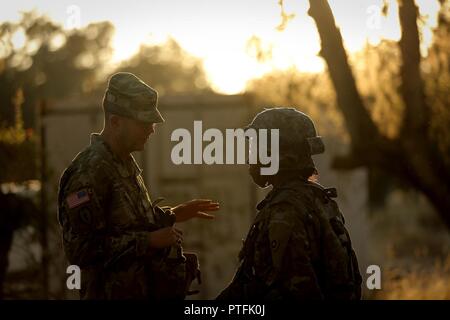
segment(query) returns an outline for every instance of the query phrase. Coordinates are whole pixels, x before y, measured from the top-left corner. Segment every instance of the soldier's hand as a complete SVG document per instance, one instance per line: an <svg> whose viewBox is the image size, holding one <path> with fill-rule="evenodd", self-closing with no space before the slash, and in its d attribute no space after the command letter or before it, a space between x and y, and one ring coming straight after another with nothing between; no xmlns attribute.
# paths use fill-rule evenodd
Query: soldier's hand
<svg viewBox="0 0 450 320"><path fill-rule="evenodd" d="M193 218L210 219L214 219L214 215L209 214L206 212L211 212L219 210L219 203L213 201L209 199L195 199L178 205L172 209L176 216L176 222L181 222L189 220Z"/></svg>
<svg viewBox="0 0 450 320"><path fill-rule="evenodd" d="M181 244L182 240L183 240L182 235L182 231L173 227L167 227L149 233L149 243L150 247L155 248L163 248L171 246L175 244Z"/></svg>

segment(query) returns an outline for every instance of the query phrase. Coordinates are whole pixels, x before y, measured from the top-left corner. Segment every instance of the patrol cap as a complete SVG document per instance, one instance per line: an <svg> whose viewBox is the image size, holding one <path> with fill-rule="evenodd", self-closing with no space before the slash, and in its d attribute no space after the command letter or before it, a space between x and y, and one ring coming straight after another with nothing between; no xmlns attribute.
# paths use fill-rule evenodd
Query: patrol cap
<svg viewBox="0 0 450 320"><path fill-rule="evenodd" d="M134 119L145 122L158 123L164 122L164 119L157 108L158 96L157 91L149 86L136 76L134 74L126 72L119 72L112 75L109 79L103 102L105 111L114 114Z"/></svg>

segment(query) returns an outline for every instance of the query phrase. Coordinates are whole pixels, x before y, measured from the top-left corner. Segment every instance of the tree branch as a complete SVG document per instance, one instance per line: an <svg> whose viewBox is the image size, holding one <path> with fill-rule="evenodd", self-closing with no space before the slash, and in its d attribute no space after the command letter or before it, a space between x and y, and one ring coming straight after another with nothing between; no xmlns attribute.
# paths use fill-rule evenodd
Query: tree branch
<svg viewBox="0 0 450 320"><path fill-rule="evenodd" d="M418 14L418 9L413 0L399 0L399 17L402 35L399 44L402 58L401 73L402 82L400 90L405 104L404 117L400 135L404 137L412 134L417 135L422 135L427 134L427 127L429 122L430 110L427 106L422 77L420 70L420 46L419 33L417 24Z"/></svg>
<svg viewBox="0 0 450 320"><path fill-rule="evenodd" d="M355 150L367 150L367 143L368 139L374 142L382 138L376 126L365 108L361 97L357 89L355 79L349 66L340 31L336 26L335 21L330 6L326 0L309 0L310 6L308 14L315 20L320 37L322 50L320 54L326 61L332 82L337 94L337 101L339 106L343 113L346 124L352 140L352 148Z"/></svg>

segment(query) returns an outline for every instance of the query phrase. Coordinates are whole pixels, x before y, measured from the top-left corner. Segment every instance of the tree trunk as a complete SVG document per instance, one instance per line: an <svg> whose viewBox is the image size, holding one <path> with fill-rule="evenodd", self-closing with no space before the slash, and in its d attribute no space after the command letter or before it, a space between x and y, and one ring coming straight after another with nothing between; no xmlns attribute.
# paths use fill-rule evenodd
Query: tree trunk
<svg viewBox="0 0 450 320"><path fill-rule="evenodd" d="M361 166L376 167L398 177L426 195L429 200L434 206L445 223L450 229L450 170L445 165L428 133L430 110L426 103L423 83L420 71L420 47L417 24L417 17L418 11L413 0L406 0L400 1L399 14L402 30L402 38L399 44L403 60L401 70L402 81L401 92L405 104L404 119L399 137L395 139L389 139L380 133L370 116L357 89L356 82L348 62L340 31L337 27L330 6L326 0L310 0L309 14L315 21L320 36L322 49L320 54L326 62L329 74L336 92L338 107L342 110L351 139L351 155L335 159L333 167L341 169L351 169Z"/></svg>

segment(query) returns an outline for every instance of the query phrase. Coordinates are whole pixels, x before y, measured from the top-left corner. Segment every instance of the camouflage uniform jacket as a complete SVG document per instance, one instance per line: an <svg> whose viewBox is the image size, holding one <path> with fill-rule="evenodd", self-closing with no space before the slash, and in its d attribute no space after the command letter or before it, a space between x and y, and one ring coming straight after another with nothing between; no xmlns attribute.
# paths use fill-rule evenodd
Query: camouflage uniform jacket
<svg viewBox="0 0 450 320"><path fill-rule="evenodd" d="M219 295L218 300L292 300L315 299L359 299L361 280L355 255L352 249L349 236L344 226L344 220L335 203L330 197L330 191L317 184L299 180L294 180L273 189L257 207L258 211L239 255L241 264L230 285ZM329 205L334 206L328 211Z"/></svg>
<svg viewBox="0 0 450 320"><path fill-rule="evenodd" d="M149 232L171 225L175 222L174 213L152 205L150 198L141 176L141 170L131 155L127 162L120 160L98 134L91 134L91 145L76 156L72 163L64 172L60 180L58 199L58 219L62 229L64 250L69 262L80 267L82 285L80 293L82 299L143 299L155 297L155 276L163 267L167 259L169 249L149 249Z"/></svg>

